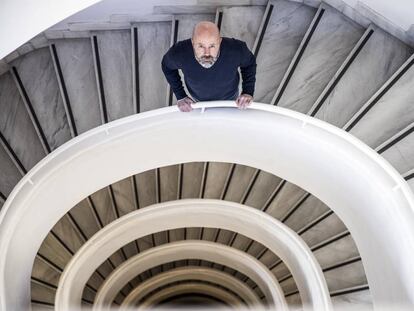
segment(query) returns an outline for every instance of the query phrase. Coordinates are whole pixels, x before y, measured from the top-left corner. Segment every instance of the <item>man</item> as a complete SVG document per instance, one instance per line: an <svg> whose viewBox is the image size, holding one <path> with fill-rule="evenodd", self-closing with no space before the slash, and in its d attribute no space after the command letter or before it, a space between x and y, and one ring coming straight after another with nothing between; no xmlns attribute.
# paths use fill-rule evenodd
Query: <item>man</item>
<svg viewBox="0 0 414 311"><path fill-rule="evenodd" d="M226 100L235 100L238 107L243 110L252 102L255 84L256 66L256 61L254 56L247 47L245 42L231 38L221 37L217 26L211 22L204 21L197 24L194 29L192 38L178 42L167 51L162 60L162 70L176 97L178 108L185 113L192 110L191 104L195 101ZM184 89L178 69L182 70L187 88L191 96L187 95ZM239 66L241 71L242 81L242 94L239 96Z"/></svg>

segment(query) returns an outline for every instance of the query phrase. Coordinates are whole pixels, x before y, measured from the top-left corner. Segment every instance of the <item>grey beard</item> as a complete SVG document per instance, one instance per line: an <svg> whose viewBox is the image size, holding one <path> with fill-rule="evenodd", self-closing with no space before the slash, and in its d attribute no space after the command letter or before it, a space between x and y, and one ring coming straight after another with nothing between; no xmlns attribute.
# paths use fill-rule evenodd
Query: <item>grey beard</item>
<svg viewBox="0 0 414 311"><path fill-rule="evenodd" d="M211 61L212 62L206 62L201 59L203 58L199 58L195 56L196 59L202 67L207 68L207 69L212 67L214 65L218 58L220 54L220 50L217 56L212 58Z"/></svg>

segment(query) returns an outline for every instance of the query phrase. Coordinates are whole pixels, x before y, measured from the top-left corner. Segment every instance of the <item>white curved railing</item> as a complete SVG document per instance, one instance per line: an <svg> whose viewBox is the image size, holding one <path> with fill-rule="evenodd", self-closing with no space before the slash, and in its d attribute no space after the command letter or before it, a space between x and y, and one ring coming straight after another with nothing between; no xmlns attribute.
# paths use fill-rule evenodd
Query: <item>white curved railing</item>
<svg viewBox="0 0 414 311"><path fill-rule="evenodd" d="M277 280L272 273L266 266L251 255L236 249L216 243L204 241L188 241L175 242L152 248L133 257L122 264L112 272L98 290L94 302L93 311L110 311L112 302L121 290L133 277L157 266L174 261L192 259L209 261L230 267L247 276L256 283L266 297L268 303L278 310L287 311L287 304L283 292ZM55 303L56 310L68 310L78 306L80 302L79 296L82 294L83 282L79 281L80 277L87 280L92 274L96 266L90 263L96 258L90 258L85 262L79 255L65 271L59 284L59 288L56 294ZM121 238L118 234L112 237L117 240ZM73 280L77 281L78 287L73 286ZM79 265L88 265L87 269ZM136 220L140 217L139 213L135 218ZM92 245L88 245L89 252ZM81 269L83 276L79 275Z"/></svg>
<svg viewBox="0 0 414 311"><path fill-rule="evenodd" d="M112 222L89 239L71 259L60 278L55 300L56 311L63 311L79 308L84 287L93 273L110 255L127 244L142 237L162 231L190 227L219 228L239 233L262 244L279 256L290 270L297 283L303 302L321 311L329 309L330 305L329 293L319 265L308 247L298 235L278 220L253 208L236 203L217 200L192 199L165 202L132 212ZM206 241L183 242L171 243L145 251L124 262L107 278L98 291L94 303L94 310L106 310L119 292L131 279L131 275L137 275L155 266L177 260L192 259L208 260L230 267L243 273L253 280L261 289L270 305L279 310L287 310L287 305L283 292L273 274L259 261L249 254L233 248Z"/></svg>
<svg viewBox="0 0 414 311"><path fill-rule="evenodd" d="M248 306L257 308L261 304L255 292L243 282L234 276L229 274L212 268L202 267L179 267L159 274L143 282L133 289L123 301L120 307L120 311L127 311L133 308L148 294L168 284L180 281L193 280L208 281L222 286L238 294Z"/></svg>
<svg viewBox="0 0 414 311"><path fill-rule="evenodd" d="M135 307L144 297L157 289L169 284L176 282L193 280L202 281L206 281L223 286L224 287L239 295L248 306L257 308L261 304L255 292L243 282L230 274L212 268L202 267L179 267L159 274L143 282L133 289L123 301L120 308L120 311L127 311Z"/></svg>
<svg viewBox="0 0 414 311"><path fill-rule="evenodd" d="M21 180L7 200L0 215L0 309L5 310L17 310L28 309L30 304L30 278L33 261L42 241L56 222L72 207L88 195L122 178L157 167L196 161L213 161L237 163L258 168L281 177L307 190L333 209L349 229L359 249L375 305L394 304L413 306L414 302L414 225L413 196L407 184L387 162L363 143L349 134L322 121L291 111L263 104L254 103L247 111L236 110L233 102L196 103L193 113L180 113L176 107L169 107L125 118L94 129L66 143L41 161Z"/></svg>
<svg viewBox="0 0 414 311"><path fill-rule="evenodd" d="M193 282L189 282L191 283L180 284L173 287L168 287L159 291L159 292L147 298L137 310L147 310L152 307L171 297L178 295L189 293L193 294L195 293L202 294L206 294L214 297L225 303L226 305L231 306L231 310L235 307L235 311L242 306L240 300L234 295L220 288L207 284L201 284Z"/></svg>

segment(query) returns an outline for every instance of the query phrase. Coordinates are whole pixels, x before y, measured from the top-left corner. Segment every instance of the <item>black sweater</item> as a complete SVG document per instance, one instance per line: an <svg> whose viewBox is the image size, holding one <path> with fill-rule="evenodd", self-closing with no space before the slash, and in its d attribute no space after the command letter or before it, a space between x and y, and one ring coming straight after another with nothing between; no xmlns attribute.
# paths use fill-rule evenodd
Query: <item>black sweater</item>
<svg viewBox="0 0 414 311"><path fill-rule="evenodd" d="M162 69L178 101L187 96L179 74L178 69L182 70L187 88L193 98L200 101L219 100L225 100L232 99L234 95L238 92L239 78L238 68L239 66L242 78L242 94L248 94L253 96L255 83L256 67L256 61L254 56L247 47L245 42L232 38L223 37L220 46L220 52L219 57L212 67L208 68L202 67L195 58L193 49L191 39L180 41L170 48L164 56L162 60Z"/></svg>

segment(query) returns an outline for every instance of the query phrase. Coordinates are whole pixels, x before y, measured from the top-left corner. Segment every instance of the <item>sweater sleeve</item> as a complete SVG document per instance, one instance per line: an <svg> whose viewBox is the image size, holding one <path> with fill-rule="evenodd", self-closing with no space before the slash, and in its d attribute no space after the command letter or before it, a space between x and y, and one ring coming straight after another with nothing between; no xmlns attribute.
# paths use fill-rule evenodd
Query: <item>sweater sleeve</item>
<svg viewBox="0 0 414 311"><path fill-rule="evenodd" d="M163 57L161 64L162 70L177 99L178 100L186 97L187 95L183 86L181 78L179 74L178 68L174 59L173 50L172 46Z"/></svg>
<svg viewBox="0 0 414 311"><path fill-rule="evenodd" d="M248 94L253 96L255 87L256 77L256 58L248 48L245 42L243 42L241 51L241 55L240 68L242 79L242 94Z"/></svg>

